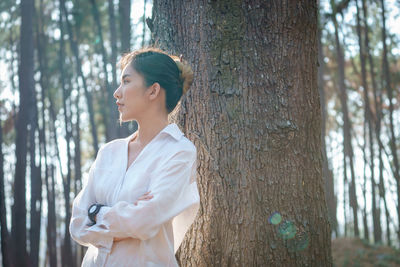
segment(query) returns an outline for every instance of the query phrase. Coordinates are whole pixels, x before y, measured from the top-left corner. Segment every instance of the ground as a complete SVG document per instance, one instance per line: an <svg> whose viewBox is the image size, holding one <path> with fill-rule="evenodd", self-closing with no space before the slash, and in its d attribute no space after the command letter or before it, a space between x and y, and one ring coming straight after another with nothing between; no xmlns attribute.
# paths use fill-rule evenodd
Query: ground
<svg viewBox="0 0 400 267"><path fill-rule="evenodd" d="M372 245L363 239L355 238L339 238L332 240L332 255L333 259L334 267L353 267L357 266L362 267L400 267L400 250L388 246Z"/></svg>

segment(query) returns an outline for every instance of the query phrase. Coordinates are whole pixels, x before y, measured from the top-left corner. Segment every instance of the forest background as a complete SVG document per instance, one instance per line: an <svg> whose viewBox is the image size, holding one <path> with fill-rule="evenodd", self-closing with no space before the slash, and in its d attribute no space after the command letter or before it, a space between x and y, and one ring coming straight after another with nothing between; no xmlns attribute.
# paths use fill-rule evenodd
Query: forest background
<svg viewBox="0 0 400 267"><path fill-rule="evenodd" d="M136 130L136 124L132 122L119 126L117 109L112 93L120 82L117 62L123 53L151 44L154 23L164 23L150 19L154 14L153 1L105 0L16 1L2 0L0 4L0 145L0 195L2 262L4 266L13 261L16 248L26 248L25 260L36 266L79 266L85 249L70 239L68 231L71 202L87 180L87 174L100 146L113 139L126 136ZM400 210L398 202L400 191L400 1L384 0L321 0L318 4L318 48L315 52L318 58L318 90L320 99L322 148L324 193L332 240L342 237L359 237L367 244L384 245L394 248L400 248ZM276 212L269 219L269 224L281 219L281 212ZM191 58L182 51L169 51L185 58ZM173 11L177 7L167 6ZM202 104L191 102L193 106Z"/></svg>

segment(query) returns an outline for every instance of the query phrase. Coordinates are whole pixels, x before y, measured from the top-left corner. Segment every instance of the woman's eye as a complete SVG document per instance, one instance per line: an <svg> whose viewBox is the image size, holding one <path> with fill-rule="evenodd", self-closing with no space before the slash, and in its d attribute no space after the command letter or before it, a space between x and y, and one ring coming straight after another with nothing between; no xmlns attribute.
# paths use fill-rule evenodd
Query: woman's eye
<svg viewBox="0 0 400 267"><path fill-rule="evenodd" d="M129 81L125 80L122 82L125 84L129 83Z"/></svg>

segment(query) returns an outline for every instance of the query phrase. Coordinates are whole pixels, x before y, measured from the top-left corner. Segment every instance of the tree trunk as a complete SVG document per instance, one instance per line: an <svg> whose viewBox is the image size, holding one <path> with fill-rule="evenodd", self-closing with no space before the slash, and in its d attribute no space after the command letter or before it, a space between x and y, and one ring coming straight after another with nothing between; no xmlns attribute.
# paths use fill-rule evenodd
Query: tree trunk
<svg viewBox="0 0 400 267"><path fill-rule="evenodd" d="M67 91L66 85L64 77L65 77L64 61L65 59L64 36L64 29L63 25L62 16L59 16L60 41L59 60L59 65L60 77L62 96L63 110L65 129L65 135L67 158L67 163L66 165L67 169L66 180L63 184L65 185L63 189L65 204L65 222L70 222L71 211L70 210L70 200L71 166L71 152L70 144L72 137L72 129L71 116L70 116L67 108L71 106L66 104L69 97ZM71 240L69 230L69 223L64 223L64 236L62 254L62 260L63 266L72 266L72 261Z"/></svg>
<svg viewBox="0 0 400 267"><path fill-rule="evenodd" d="M68 18L68 14L67 10L65 6L65 0L60 0L60 16L64 16L66 22L67 28L71 49L74 55L76 63L76 70L78 75L81 79L88 107L89 118L91 127L91 132L93 140L93 147L96 155L98 151L98 143L97 128L95 123L93 105L92 94L88 90L87 83L82 71L81 60L80 60L78 47L73 35L72 29L72 25L70 23ZM105 121L106 114L102 113ZM104 109L99 109L103 112L104 112Z"/></svg>
<svg viewBox="0 0 400 267"><path fill-rule="evenodd" d="M381 11L383 28L382 29L383 57L383 64L384 86L386 89L387 95L389 102L389 114L390 148L392 153L393 159L393 164L392 169L393 175L396 181L397 187L397 196L398 202L400 202L400 165L397 154L397 148L396 139L394 131L394 127L393 114L394 110L393 103L393 92L391 82L390 72L388 58L387 56L388 52L386 41L386 30L385 7L384 2L385 1L381 0L381 4L382 12ZM397 225L399 226L397 232L398 241L400 244L400 203L397 204L397 215L398 221Z"/></svg>
<svg viewBox="0 0 400 267"><path fill-rule="evenodd" d="M40 150L43 154L40 158L44 157L45 167L44 165L45 174L45 178L44 178L46 190L47 202L47 220L46 233L47 251L46 255L49 259L49 266L56 266L57 262L56 243L56 228L55 205L54 206L55 196L50 188L49 181L49 171L48 156L46 132L46 119L45 115L46 103L46 91L49 87L47 62L48 62L45 51L47 42L45 33L44 32L43 23L41 23L36 27L37 35L37 45L39 69L40 73L41 73L39 82L41 89L41 97L42 107L41 111L42 127L39 131L39 142L41 146ZM41 0L39 6L40 10L39 14L43 14L43 0Z"/></svg>
<svg viewBox="0 0 400 267"><path fill-rule="evenodd" d="M322 145L323 167L323 171L324 183L326 195L326 199L329 215L329 219L331 226L332 232L335 232L336 238L339 234L338 232L337 213L337 199L335 194L334 179L333 172L329 166L329 162L326 149L326 144L325 140L326 132L326 117L327 119L325 92L324 73L325 69L324 54L322 42L321 38L322 32L321 19L319 19L318 34L318 86L320 95L320 99L322 122L322 126L321 135Z"/></svg>
<svg viewBox="0 0 400 267"><path fill-rule="evenodd" d="M119 9L120 39L121 43L120 48L120 52L123 53L130 52L130 48L131 46L130 42L131 38L131 27L130 18L131 4L131 0L119 0Z"/></svg>
<svg viewBox="0 0 400 267"><path fill-rule="evenodd" d="M361 73L361 81L363 89L364 105L364 111L365 121L368 126L369 139L370 160L371 184L372 208L373 224L373 228L374 242L382 242L382 234L380 218L379 203L377 208L376 192L374 156L374 151L373 126L371 112L371 108L369 98L369 92L367 80L366 59L366 53L365 48L363 42L361 31L360 12L358 4L358 1L356 1L357 17L357 30L359 46L360 53ZM366 142L365 138L363 142Z"/></svg>
<svg viewBox="0 0 400 267"><path fill-rule="evenodd" d="M55 192L55 178L54 180L55 174L54 169L56 169L52 161L49 167L50 175L48 175L47 178L50 176L51 179L46 179L47 199L48 204L47 233L47 243L49 258L50 267L56 266L59 261L57 255L57 232L56 228L57 222L55 199L56 199Z"/></svg>
<svg viewBox="0 0 400 267"><path fill-rule="evenodd" d="M42 203L42 180L41 171L42 167L41 160L38 161L38 167L36 164L36 141L35 134L37 130L40 136L40 134L38 110L36 92L32 96L33 109L31 121L29 145L30 157L31 183L30 190L31 188L30 199L30 244L31 266L35 267L39 266L39 255L40 241L41 225ZM37 14L36 9L35 12L35 40L37 45L39 45L39 24L42 24L41 18ZM40 141L39 144L39 159L41 159L41 152Z"/></svg>
<svg viewBox="0 0 400 267"><path fill-rule="evenodd" d="M169 52L183 55L193 68L195 74L193 87L184 97L174 116L198 149L199 169L198 183L201 201L201 207L198 216L176 254L181 266L301 266L309 265L332 266L329 222L322 175L321 134L321 118L317 79L317 1L264 1L260 4L248 3L244 4L240 1L175 1L161 0L154 1L152 22L154 22L153 41Z"/></svg>
<svg viewBox="0 0 400 267"><path fill-rule="evenodd" d="M114 1L112 0L108 0L108 10L109 20L110 34L111 54L110 61L112 69L112 88L116 89L117 87L117 74L116 70L117 52L118 54L117 47L117 32L116 27L115 12Z"/></svg>
<svg viewBox="0 0 400 267"><path fill-rule="evenodd" d="M336 7L333 0L331 0L331 4L333 12L333 16L332 17L335 30L335 35L336 49L338 61L340 100L342 106L343 118L343 135L344 157L344 174L345 180L347 175L347 158L350 168L351 180L349 186L349 202L351 209L352 207L353 219L354 235L359 238L358 215L358 205L357 201L355 177L354 164L354 158L351 137L351 123L349 118L347 102L347 95L345 81L345 75L344 71L345 67L344 62L344 56L342 48L340 43L338 29L338 24L336 18Z"/></svg>
<svg viewBox="0 0 400 267"><path fill-rule="evenodd" d="M368 163L367 164L366 145L366 123L364 120L363 125L363 140L364 140L362 148L364 165L363 174L363 179L364 177L363 184L362 192L363 196L364 206L362 210L363 225L364 231L364 239L368 241L370 241L369 230L368 222L367 203L367 178L366 171Z"/></svg>
<svg viewBox="0 0 400 267"><path fill-rule="evenodd" d="M30 243L30 254L31 258L30 261L32 267L36 267L39 266L39 256L41 221L42 199L41 191L42 187L41 166L40 161L38 167L36 164L36 141L35 134L38 127L38 114L37 107L36 92L35 95L32 95L32 103L33 107L31 120L30 124L31 126L29 132L29 143L31 179L30 190L31 188L30 197Z"/></svg>
<svg viewBox="0 0 400 267"><path fill-rule="evenodd" d="M115 100L113 96L113 93L115 89L111 88L108 78L109 77L107 67L108 59L104 45L102 25L101 26L99 11L95 0L91 0L92 10L93 15L95 23L97 27L97 35L99 39L100 53L102 56L102 64L104 76L105 89L106 93L105 105L103 107L106 111L107 116L105 116L106 121L105 122L106 129L105 132L106 138L106 142L114 139L118 137L117 119L119 115L119 113L116 107Z"/></svg>
<svg viewBox="0 0 400 267"><path fill-rule="evenodd" d="M14 196L12 232L15 243L15 258L16 266L29 266L30 258L27 251L26 215L26 177L27 157L28 125L31 120L33 105L32 101L34 92L34 65L33 34L33 24L34 2L30 0L21 0L20 6L21 14L20 39L20 58L18 71L19 83L19 109L17 118L16 135L16 151L15 177L14 186Z"/></svg>
<svg viewBox="0 0 400 267"><path fill-rule="evenodd" d="M145 0L144 1L143 18L142 22L143 26L142 37L142 41L141 46L144 47L145 45L146 28L146 5L147 1Z"/></svg>
<svg viewBox="0 0 400 267"><path fill-rule="evenodd" d="M2 123L0 121L0 217L1 243L2 267L11 267L16 265L12 261L14 256L14 252L12 251L11 238L8 230L7 223L5 196L4 172L4 166L3 149L2 147L3 143L3 139L2 135L3 131Z"/></svg>
<svg viewBox="0 0 400 267"><path fill-rule="evenodd" d="M378 153L379 165L379 193L384 203L385 212L386 220L386 236L388 241L388 245L391 246L391 241L390 218L386 202L386 196L384 182L383 172L384 168L382 156L382 151L384 151L384 147L382 143L380 135L381 129L382 107L381 108L382 91L378 90L375 77L375 71L374 62L370 51L369 44L369 26L366 19L368 17L367 12L366 5L366 1L362 0L363 12L363 22L365 26L365 45L366 53L368 57L368 61L370 66L369 70L371 79L375 108L375 114L372 113L372 118L374 122L375 136L377 140L379 147Z"/></svg>

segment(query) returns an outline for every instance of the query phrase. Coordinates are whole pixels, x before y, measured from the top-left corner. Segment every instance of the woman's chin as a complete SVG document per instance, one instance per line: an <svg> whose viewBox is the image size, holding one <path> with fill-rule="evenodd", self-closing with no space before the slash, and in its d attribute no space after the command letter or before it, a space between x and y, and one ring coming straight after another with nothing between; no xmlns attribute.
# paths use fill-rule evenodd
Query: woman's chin
<svg viewBox="0 0 400 267"><path fill-rule="evenodd" d="M128 122L134 120L130 117L124 116L124 114L120 113L120 119L118 119L122 122Z"/></svg>

